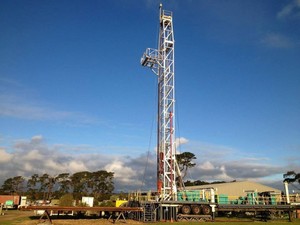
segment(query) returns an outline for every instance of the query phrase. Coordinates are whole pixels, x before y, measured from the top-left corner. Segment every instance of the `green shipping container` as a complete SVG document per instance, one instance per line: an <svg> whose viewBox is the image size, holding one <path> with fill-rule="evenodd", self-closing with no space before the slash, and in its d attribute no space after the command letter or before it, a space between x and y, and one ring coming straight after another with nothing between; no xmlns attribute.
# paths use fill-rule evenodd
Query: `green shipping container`
<svg viewBox="0 0 300 225"><path fill-rule="evenodd" d="M218 203L221 204L229 204L228 195L224 194L220 194L218 197Z"/></svg>

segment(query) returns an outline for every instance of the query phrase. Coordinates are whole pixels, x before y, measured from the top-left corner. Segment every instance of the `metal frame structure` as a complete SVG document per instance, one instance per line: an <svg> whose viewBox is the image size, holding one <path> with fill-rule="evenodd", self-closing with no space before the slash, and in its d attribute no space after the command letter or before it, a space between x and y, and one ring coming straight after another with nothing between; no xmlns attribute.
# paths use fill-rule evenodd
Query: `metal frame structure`
<svg viewBox="0 0 300 225"><path fill-rule="evenodd" d="M154 73L158 76L158 115L157 138L157 189L160 194L161 200L177 200L176 176L177 167L176 156L175 127L173 124L175 120L175 90L174 67L174 37L172 16L172 12L164 10L162 10L162 5L160 4L159 17L160 25L158 49L147 48L141 59L141 65L147 67L151 68Z"/></svg>
<svg viewBox="0 0 300 225"><path fill-rule="evenodd" d="M51 224L53 225L51 217L52 212L53 212L57 213L57 217L65 212L71 211L78 212L86 212L88 211L99 212L99 215L101 215L101 212L105 212L110 213L110 218L109 216L108 220L112 219L113 224L114 223L118 222L121 218L125 223L126 221L124 214L127 213L139 212L143 212L143 208L139 207L90 207L62 206L23 206L18 209L26 211L31 210L42 210L44 211L39 220L39 224Z"/></svg>

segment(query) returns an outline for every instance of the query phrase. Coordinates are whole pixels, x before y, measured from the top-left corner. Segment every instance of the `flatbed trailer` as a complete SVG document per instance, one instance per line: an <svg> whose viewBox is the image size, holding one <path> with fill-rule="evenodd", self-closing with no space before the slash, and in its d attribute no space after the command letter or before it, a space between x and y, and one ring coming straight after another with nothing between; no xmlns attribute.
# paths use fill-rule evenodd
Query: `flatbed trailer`
<svg viewBox="0 0 300 225"><path fill-rule="evenodd" d="M296 209L297 208L291 205L251 205L225 204L219 204L221 205L217 205L216 210L217 213L221 212L230 213L254 213L254 215L259 215L262 219L263 220L272 219L272 215L274 218L277 213L287 213L289 218L289 221L292 221L292 214Z"/></svg>
<svg viewBox="0 0 300 225"><path fill-rule="evenodd" d="M91 211L100 213L99 214L100 216L101 212L106 212L110 213L110 215L108 219L112 219L113 223L114 223L122 219L126 222L125 216L124 214L128 212L142 212L144 208L138 207L86 207L66 206L23 206L18 209L23 210L44 210L44 212L41 216L39 220L40 222L44 222L47 221L51 224L53 224L51 218L51 211L54 211L59 213L60 212L70 211L83 212Z"/></svg>
<svg viewBox="0 0 300 225"><path fill-rule="evenodd" d="M263 220L274 219L278 215L288 214L288 220L292 221L293 217L292 215L300 206L290 205L289 204L283 205L250 205L226 204L222 204L199 202L188 201L184 202L180 201L139 201L139 206L143 208L142 213L138 213L139 216L134 217L141 221L147 222L164 221L213 221L221 212L228 213L246 214L248 213L254 217L259 218ZM188 206L191 210L185 210ZM203 211L203 208L207 208L207 211ZM194 209L196 208L200 208L200 211Z"/></svg>

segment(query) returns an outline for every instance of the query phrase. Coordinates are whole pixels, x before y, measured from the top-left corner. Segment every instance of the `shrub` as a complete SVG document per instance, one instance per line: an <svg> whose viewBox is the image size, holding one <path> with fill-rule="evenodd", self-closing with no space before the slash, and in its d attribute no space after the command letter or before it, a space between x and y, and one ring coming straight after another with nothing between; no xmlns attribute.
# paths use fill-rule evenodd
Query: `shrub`
<svg viewBox="0 0 300 225"><path fill-rule="evenodd" d="M67 194L63 195L60 199L60 201L59 205L62 206L73 206L74 199L72 195L73 194Z"/></svg>

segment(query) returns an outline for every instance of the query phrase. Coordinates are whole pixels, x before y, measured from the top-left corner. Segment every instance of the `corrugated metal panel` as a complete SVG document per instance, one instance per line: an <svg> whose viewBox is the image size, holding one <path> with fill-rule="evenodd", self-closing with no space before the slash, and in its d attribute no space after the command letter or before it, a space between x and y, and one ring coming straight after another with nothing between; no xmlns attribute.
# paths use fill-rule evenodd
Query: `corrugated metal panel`
<svg viewBox="0 0 300 225"><path fill-rule="evenodd" d="M217 194L226 194L229 196L246 196L246 192L244 191L258 191L256 192L272 191L277 193L281 193L282 192L278 189L277 189L264 185L255 182L247 181L239 181L235 182L217 184L213 184L196 186L190 186L185 188L188 190L194 190L212 187L215 189Z"/></svg>

